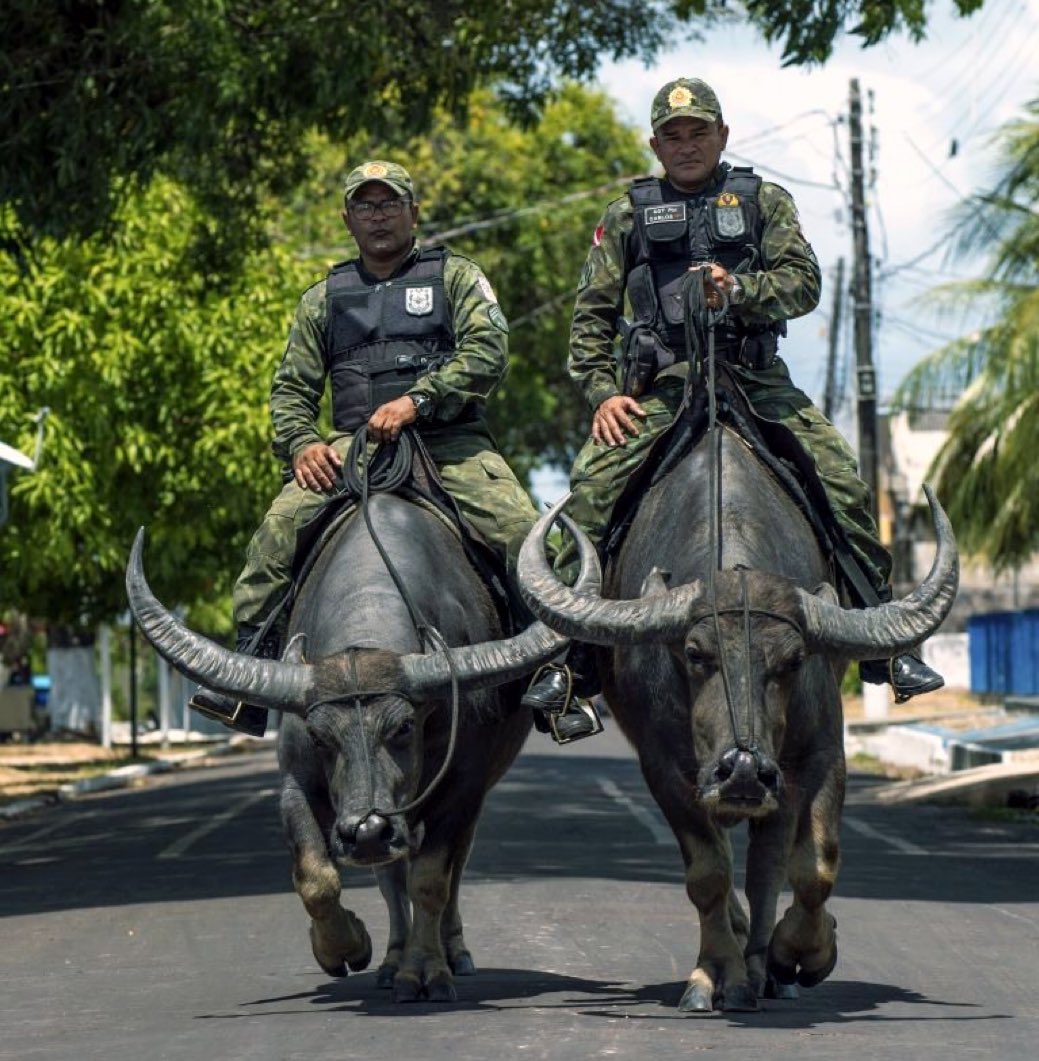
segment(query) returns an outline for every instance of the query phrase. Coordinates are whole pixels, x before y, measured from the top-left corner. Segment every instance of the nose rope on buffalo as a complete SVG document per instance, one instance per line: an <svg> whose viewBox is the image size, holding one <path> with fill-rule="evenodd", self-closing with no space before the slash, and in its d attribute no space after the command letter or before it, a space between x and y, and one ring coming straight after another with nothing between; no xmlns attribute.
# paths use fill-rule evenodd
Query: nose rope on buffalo
<svg viewBox="0 0 1039 1061"><path fill-rule="evenodd" d="M702 379L706 368L706 386L708 402L708 440L712 458L709 462L709 538L712 561L708 566L708 594L718 653L719 666L736 749L743 751L753 746L753 714L750 677L750 613L745 574L741 573L746 661L745 692L748 734L746 738L741 737L735 698L722 641L715 575L722 563L720 532L721 518L720 447L721 436L717 420L715 326L728 315L729 301L727 295L708 272L696 268L685 275L682 287L686 352L690 367L684 404L688 401L691 388L696 381ZM720 301L715 311L707 303L706 287L711 288Z"/></svg>
<svg viewBox="0 0 1039 1061"><path fill-rule="evenodd" d="M413 599L380 540L371 519L369 508L369 492L394 491L410 477L415 445L410 428L405 428L398 441L387 444L380 443L369 459L366 426L362 425L354 436L343 469L344 490L360 500L360 507L371 538L407 609L423 651L433 648L444 653L451 680L451 715L448 742L443 762L436 774L420 794L401 808L383 809L374 806L374 772L364 731L364 720L360 710L362 694L354 698L355 713L360 727L368 780L370 810L367 816L378 815L385 817L400 816L412 812L425 803L446 775L455 754L460 713L460 692L457 672L446 640L431 622L427 620Z"/></svg>

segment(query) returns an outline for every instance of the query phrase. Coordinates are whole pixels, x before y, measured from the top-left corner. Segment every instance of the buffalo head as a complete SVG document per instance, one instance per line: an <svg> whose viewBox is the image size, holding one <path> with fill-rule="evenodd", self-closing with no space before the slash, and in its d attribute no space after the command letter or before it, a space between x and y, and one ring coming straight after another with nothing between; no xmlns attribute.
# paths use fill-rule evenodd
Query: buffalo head
<svg viewBox="0 0 1039 1061"><path fill-rule="evenodd" d="M812 593L785 576L758 570L726 570L671 588L665 574L656 569L646 580L639 598L616 601L557 580L544 553L544 538L567 497L538 521L521 549L519 564L520 587L530 608L551 627L575 639L615 648L612 681L622 699L635 701L648 685L675 703L674 717L682 716L693 728L695 763L690 781L702 802L716 811L751 818L776 808L784 784L780 750L797 744L786 740L787 706L795 692L802 702L838 703L837 676L849 660L891 657L912 648L936 630L950 610L958 583L958 556L948 519L927 486L938 546L933 568L921 585L903 599L864 609L844 609L828 584ZM820 712L821 723L836 729L832 738L839 743L839 712ZM667 646L665 655L643 646Z"/></svg>

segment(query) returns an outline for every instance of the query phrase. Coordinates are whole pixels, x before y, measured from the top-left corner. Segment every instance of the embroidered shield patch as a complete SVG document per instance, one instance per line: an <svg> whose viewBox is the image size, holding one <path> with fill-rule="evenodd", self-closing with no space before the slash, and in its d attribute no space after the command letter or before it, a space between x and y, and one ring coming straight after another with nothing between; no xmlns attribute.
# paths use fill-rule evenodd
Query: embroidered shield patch
<svg viewBox="0 0 1039 1061"><path fill-rule="evenodd" d="M746 227L743 210L739 205L726 206L719 203L715 205L715 222L718 235L724 238L732 238L744 235L746 231Z"/></svg>
<svg viewBox="0 0 1039 1061"><path fill-rule="evenodd" d="M408 314L418 316L431 314L433 307L433 287L428 286L424 287L411 287L406 290L406 300L405 309Z"/></svg>

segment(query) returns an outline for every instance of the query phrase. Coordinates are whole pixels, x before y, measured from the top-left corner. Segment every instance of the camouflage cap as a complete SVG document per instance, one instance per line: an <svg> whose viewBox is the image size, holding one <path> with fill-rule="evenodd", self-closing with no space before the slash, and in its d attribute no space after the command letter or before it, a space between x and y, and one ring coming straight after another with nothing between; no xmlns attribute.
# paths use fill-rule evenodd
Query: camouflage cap
<svg viewBox="0 0 1039 1061"><path fill-rule="evenodd" d="M360 187L367 182L376 181L385 184L398 193L414 198L414 188L411 176L401 165L381 160L370 160L352 170L345 179L345 197L349 201Z"/></svg>
<svg viewBox="0 0 1039 1061"><path fill-rule="evenodd" d="M676 117L689 117L702 119L713 123L721 118L721 106L716 94L706 83L699 79L679 78L667 83L660 89L654 98L651 109L651 127L654 133L665 123Z"/></svg>

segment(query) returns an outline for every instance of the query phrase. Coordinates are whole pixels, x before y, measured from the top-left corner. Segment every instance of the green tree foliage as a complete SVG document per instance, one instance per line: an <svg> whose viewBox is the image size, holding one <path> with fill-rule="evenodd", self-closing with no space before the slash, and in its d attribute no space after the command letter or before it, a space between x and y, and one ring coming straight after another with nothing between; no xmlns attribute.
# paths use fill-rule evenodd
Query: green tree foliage
<svg viewBox="0 0 1039 1061"><path fill-rule="evenodd" d="M398 0L6 0L0 29L5 45L0 63L0 141L0 199L14 204L23 225L45 232L89 231L104 223L120 194L160 170L179 179L216 214L246 221L264 194L285 192L302 176L296 149L312 128L343 138L363 129L386 138L423 129L436 106L462 107L478 80L495 78L515 105L532 115L560 74L588 77L603 55L653 55L674 23L668 2L517 0L505 4L450 0L427 3Z"/></svg>
<svg viewBox="0 0 1039 1061"><path fill-rule="evenodd" d="M1039 451L1039 215L1034 206L1039 197L1039 101L1029 102L1024 117L1005 126L1001 133L1003 149L1002 175L991 190L972 195L961 207L957 221L957 250L965 255L987 252L989 261L984 278L942 286L934 293L940 304L959 311L981 311L986 324L938 350L918 364L901 385L895 400L899 408L913 409L943 403L958 395L949 420L949 436L935 462L936 486L955 526L961 547L1002 569L1018 566L1039 549L1039 466L1034 455Z"/></svg>
<svg viewBox="0 0 1039 1061"><path fill-rule="evenodd" d="M424 233L457 232L447 242L483 264L513 322L513 370L493 413L503 446L522 472L548 454L566 455L588 430L588 412L565 376L566 340L573 291L592 232L605 201L622 192L624 179L648 168L642 136L620 123L604 95L569 86L547 107L539 128L514 126L487 91L475 94L464 123L436 111L429 136L389 144L356 136L346 147L312 133L302 154L307 177L285 201L265 204L271 247L250 254L229 274L204 272L193 250L193 233L213 223L183 186L163 176L125 200L106 235L37 239L0 257L0 440L31 452L34 414L42 405L51 408L42 463L37 472L11 475L11 520L0 536L0 607L10 605L55 622L92 624L126 610L122 575L135 528L148 525L147 571L162 600L192 606L194 623L215 631L226 623L227 595L244 557L245 544L280 485L269 449L268 391L293 307L304 288L324 275L331 262L354 254L340 217L344 172L367 157L388 155L407 163L418 184Z"/></svg>
<svg viewBox="0 0 1039 1061"><path fill-rule="evenodd" d="M506 2L377 0L5 0L0 18L0 201L14 206L20 224L31 233L89 232L106 225L117 202L161 172L177 178L225 224L197 232L199 249L213 261L234 261L242 243L262 233L253 212L266 193L282 194L301 178L300 147L313 128L342 139L363 129L389 140L425 129L435 108L461 109L475 85L494 81L515 113L534 116L562 76L588 80L602 58L640 57L649 63L666 44L725 20L749 19L770 39L783 40L787 62L824 61L838 35L848 27L870 44L899 29L920 37L925 27L926 0L801 0L780 4L757 0L520 0ZM954 0L959 13L971 13L983 0Z"/></svg>
<svg viewBox="0 0 1039 1061"><path fill-rule="evenodd" d="M748 16L768 41L782 41L784 65L797 65L828 60L837 37L845 31L860 38L864 47L874 45L896 32L905 32L916 42L926 36L928 0L785 0L784 4L769 0L744 0ZM986 0L952 0L959 16L971 15L982 7Z"/></svg>
<svg viewBox="0 0 1039 1061"><path fill-rule="evenodd" d="M247 537L277 487L277 470L267 448L270 433L266 405L276 336L283 334L294 296L287 293L305 282L298 263L278 247L245 261L232 282L199 273L190 252L190 233L203 219L185 191L166 178L156 178L145 192L126 200L106 238L38 240L31 255L0 255L0 439L23 449L32 449L31 414L44 405L50 408L42 460L36 473L11 475L11 518L0 537L0 602L54 622L94 624L126 610L121 574L137 526L149 525L148 568L168 601L188 603L203 600L240 565Z"/></svg>

